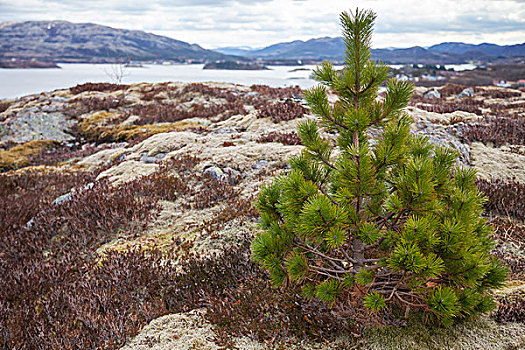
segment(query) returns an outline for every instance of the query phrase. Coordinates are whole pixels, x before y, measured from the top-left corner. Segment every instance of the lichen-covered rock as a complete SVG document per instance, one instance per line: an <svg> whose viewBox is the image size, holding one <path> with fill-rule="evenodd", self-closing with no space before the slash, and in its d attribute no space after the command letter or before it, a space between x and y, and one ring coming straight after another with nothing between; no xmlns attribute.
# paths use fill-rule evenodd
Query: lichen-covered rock
<svg viewBox="0 0 525 350"><path fill-rule="evenodd" d="M429 89L423 96L426 98L441 98L441 95L439 91L435 89Z"/></svg>
<svg viewBox="0 0 525 350"><path fill-rule="evenodd" d="M126 148L114 148L110 149L102 150L92 155L86 157L80 160L76 163L77 167L90 171L103 167L109 166L113 162L126 152Z"/></svg>
<svg viewBox="0 0 525 350"><path fill-rule="evenodd" d="M488 180L495 178L504 179L508 179L515 178L517 182L525 183L525 155L523 155L506 151L502 148L489 147L479 142L473 142L470 146L472 161L473 166L478 170L478 177Z"/></svg>
<svg viewBox="0 0 525 350"><path fill-rule="evenodd" d="M114 185L116 185L134 180L138 177L152 174L158 167L158 164L148 164L141 162L133 160L128 160L108 169L104 172L100 173L96 180L106 179Z"/></svg>
<svg viewBox="0 0 525 350"><path fill-rule="evenodd" d="M217 350L225 348L217 345L214 341L216 334L212 325L205 321L203 315L206 312L202 309L184 313L168 315L155 319L140 332L134 339L120 349L123 350L192 350L196 349L203 350ZM264 345L256 342L246 337L235 339L234 344L238 349L253 350L258 350L267 349Z"/></svg>
<svg viewBox="0 0 525 350"><path fill-rule="evenodd" d="M4 122L2 126L2 134L0 134L0 141L10 141L20 143L36 140L46 140L65 141L74 140L74 137L68 133L75 122L67 119L63 113L59 112L48 112L40 111L36 108L31 108L19 112L13 117Z"/></svg>
<svg viewBox="0 0 525 350"><path fill-rule="evenodd" d="M466 350L489 349L501 350L525 348L525 325L521 323L516 323L504 325L489 319L484 318L462 323L449 328L428 328L420 324L415 324L408 327L394 327L390 326L371 329L367 331L360 348L368 350L421 350L425 349L432 350L445 349Z"/></svg>

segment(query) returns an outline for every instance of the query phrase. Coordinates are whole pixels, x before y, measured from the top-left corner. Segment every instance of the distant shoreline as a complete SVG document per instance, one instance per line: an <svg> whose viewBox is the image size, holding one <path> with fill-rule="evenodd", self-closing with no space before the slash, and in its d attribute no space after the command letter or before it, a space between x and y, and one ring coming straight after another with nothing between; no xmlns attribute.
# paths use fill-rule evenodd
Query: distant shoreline
<svg viewBox="0 0 525 350"><path fill-rule="evenodd" d="M0 60L0 68L7 69L16 69L37 68L42 69L57 68L61 68L54 62L49 62L34 60Z"/></svg>

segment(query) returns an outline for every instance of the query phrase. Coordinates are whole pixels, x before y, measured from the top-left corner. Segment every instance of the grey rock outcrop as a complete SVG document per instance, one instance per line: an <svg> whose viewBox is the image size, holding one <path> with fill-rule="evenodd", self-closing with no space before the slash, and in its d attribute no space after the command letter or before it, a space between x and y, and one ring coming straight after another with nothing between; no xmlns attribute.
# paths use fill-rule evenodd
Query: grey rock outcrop
<svg viewBox="0 0 525 350"><path fill-rule="evenodd" d="M464 89L461 93L456 96L457 98L470 97L474 96L474 89L471 87Z"/></svg>
<svg viewBox="0 0 525 350"><path fill-rule="evenodd" d="M422 96L425 98L441 98L441 94L438 90L434 89L432 89L428 91Z"/></svg>

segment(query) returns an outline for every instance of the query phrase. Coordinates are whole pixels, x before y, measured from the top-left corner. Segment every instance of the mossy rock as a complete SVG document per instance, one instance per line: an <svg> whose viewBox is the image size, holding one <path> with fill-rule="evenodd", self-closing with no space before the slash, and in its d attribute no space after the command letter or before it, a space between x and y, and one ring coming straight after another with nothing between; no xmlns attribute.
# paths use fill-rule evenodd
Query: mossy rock
<svg viewBox="0 0 525 350"><path fill-rule="evenodd" d="M170 123L161 123L141 125L117 124L111 124L111 121L119 116L115 114L106 112L98 112L82 121L79 126L79 131L85 138L99 142L103 141L107 142L124 141L140 137L148 137L156 134L177 131L182 131L194 128L202 128L201 124L191 121L181 121Z"/></svg>
<svg viewBox="0 0 525 350"><path fill-rule="evenodd" d="M449 349L462 350L487 349L525 349L525 325L521 323L498 324L494 320L487 318L479 318L457 324L453 327L446 328L442 327L428 327L419 322L414 322L405 327L395 327L391 326L379 327L372 327L365 331L365 340L362 349L377 350L399 349L410 350L420 350L424 349L435 350Z"/></svg>
<svg viewBox="0 0 525 350"><path fill-rule="evenodd" d="M50 140L34 140L36 141L31 141L15 146L8 150L4 151L0 151L0 171L5 171L10 170L17 169L29 164L31 161L32 157L36 156L43 151L52 147L56 145L56 141Z"/></svg>

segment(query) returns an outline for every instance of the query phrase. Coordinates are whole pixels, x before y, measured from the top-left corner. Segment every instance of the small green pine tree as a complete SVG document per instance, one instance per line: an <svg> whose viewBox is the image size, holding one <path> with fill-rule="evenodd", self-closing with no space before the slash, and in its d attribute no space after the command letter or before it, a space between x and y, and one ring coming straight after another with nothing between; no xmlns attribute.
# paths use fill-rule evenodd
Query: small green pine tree
<svg viewBox="0 0 525 350"><path fill-rule="evenodd" d="M411 119L404 111L414 90L411 83L388 79L384 99L378 99L378 88L387 78L388 66L371 60L370 41L376 15L371 11L356 11L352 13L343 12L340 17L346 49L344 69L338 72L326 61L314 71L315 79L322 84L305 91L305 97L316 119L300 123L298 132L305 147L301 154L290 160L291 171L286 175L278 177L270 184L262 187L257 201L263 232L254 239L251 246L253 258L269 271L272 282L277 286L294 283L302 287L305 296L332 304L340 296L360 298L369 310L379 310L393 304L408 310L422 310L446 326L458 319L489 311L494 305L489 289L502 286L508 270L489 254L493 246L492 231L482 216L484 198L475 185L475 171L457 166L457 152L430 144L427 139L410 133ZM334 104L328 98L329 89L338 97Z"/></svg>

